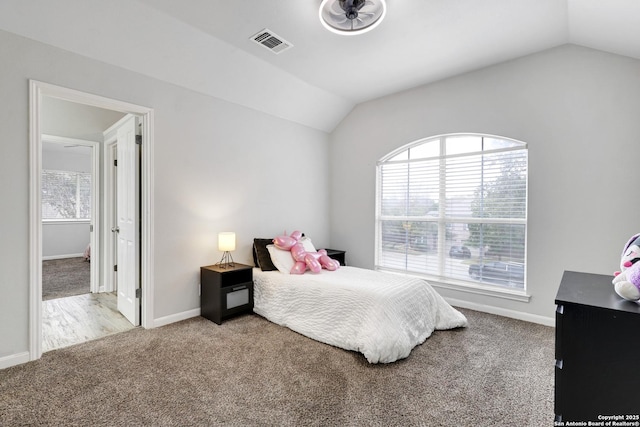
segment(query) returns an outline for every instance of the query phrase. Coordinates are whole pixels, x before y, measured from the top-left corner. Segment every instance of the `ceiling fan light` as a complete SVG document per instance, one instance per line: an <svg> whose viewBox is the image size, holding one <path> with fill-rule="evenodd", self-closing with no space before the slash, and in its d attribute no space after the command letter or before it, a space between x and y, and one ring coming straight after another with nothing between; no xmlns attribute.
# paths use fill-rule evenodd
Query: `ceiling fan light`
<svg viewBox="0 0 640 427"><path fill-rule="evenodd" d="M346 9L341 6L346 2L339 0L323 0L319 9L319 19L323 26L328 30L334 33L342 35L356 35L365 33L372 30L380 24L386 15L386 4L385 0L366 0L357 12L349 8Z"/></svg>

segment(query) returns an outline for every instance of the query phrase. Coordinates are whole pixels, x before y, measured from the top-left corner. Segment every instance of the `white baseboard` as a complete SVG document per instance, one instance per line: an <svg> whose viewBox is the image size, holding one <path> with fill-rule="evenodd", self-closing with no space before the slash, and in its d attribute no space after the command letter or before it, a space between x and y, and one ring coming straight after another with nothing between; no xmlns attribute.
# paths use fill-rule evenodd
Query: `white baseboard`
<svg viewBox="0 0 640 427"><path fill-rule="evenodd" d="M549 317L531 314L513 310L480 304L474 303L453 298L445 298L446 301L453 306L474 310L516 319L530 322L540 324L547 326L555 327L555 317Z"/></svg>
<svg viewBox="0 0 640 427"><path fill-rule="evenodd" d="M42 260L52 260L57 259L74 258L83 257L84 255L83 253L79 253L77 254L72 254L58 255L44 256L43 255Z"/></svg>
<svg viewBox="0 0 640 427"><path fill-rule="evenodd" d="M191 318L195 317L200 316L201 312L200 308L197 308L183 312L155 319L154 318L153 327L159 327Z"/></svg>
<svg viewBox="0 0 640 427"><path fill-rule="evenodd" d="M26 363L30 361L30 356L29 352L25 352L7 356L0 358L0 369L4 369L13 366Z"/></svg>

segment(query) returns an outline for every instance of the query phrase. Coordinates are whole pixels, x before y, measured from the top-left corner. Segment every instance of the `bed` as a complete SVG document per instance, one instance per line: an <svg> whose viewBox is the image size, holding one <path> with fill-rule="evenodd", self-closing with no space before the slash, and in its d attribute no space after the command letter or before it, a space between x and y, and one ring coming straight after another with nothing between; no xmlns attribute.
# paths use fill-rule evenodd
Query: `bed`
<svg viewBox="0 0 640 427"><path fill-rule="evenodd" d="M369 363L388 363L408 357L412 349L423 342L436 330L452 329L467 326L467 320L461 313L453 308L425 281L418 278L346 266L334 271L323 271L317 274L308 272L302 275L286 274L275 269L254 268L254 312L277 324L281 325L315 340L341 348L362 353Z"/></svg>

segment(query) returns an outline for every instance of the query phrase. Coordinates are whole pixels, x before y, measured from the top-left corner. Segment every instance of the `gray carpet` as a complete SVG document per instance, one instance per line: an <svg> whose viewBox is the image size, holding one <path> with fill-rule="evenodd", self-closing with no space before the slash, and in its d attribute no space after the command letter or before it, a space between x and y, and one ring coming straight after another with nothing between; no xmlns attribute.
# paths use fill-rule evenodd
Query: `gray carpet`
<svg viewBox="0 0 640 427"><path fill-rule="evenodd" d="M415 348L407 359L387 365L369 365L362 355L319 343L253 315L246 315L227 321L220 326L200 317L151 330L137 329L91 342L46 353L40 360L0 371L0 425L133 426L492 426L500 425L535 426L553 425L553 380L554 328L467 310L461 310L469 319L470 327L451 331L438 331L423 344Z"/></svg>
<svg viewBox="0 0 640 427"><path fill-rule="evenodd" d="M48 300L89 293L90 291L90 262L85 261L81 256L76 258L71 258L48 260L43 261L42 274L42 292L43 300Z"/></svg>

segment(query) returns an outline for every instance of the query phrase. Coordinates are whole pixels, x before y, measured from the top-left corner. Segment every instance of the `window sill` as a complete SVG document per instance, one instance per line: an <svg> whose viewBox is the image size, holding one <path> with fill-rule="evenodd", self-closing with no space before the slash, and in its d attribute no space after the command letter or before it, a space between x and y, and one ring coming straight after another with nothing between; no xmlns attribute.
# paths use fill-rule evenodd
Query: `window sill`
<svg viewBox="0 0 640 427"><path fill-rule="evenodd" d="M495 286L478 284L462 281L457 281L454 279L434 278L433 276L429 276L406 272L402 272L378 268L378 270L396 274L411 276L426 280L431 285L435 288L447 289L457 291L511 300L528 303L532 295L527 294L525 290Z"/></svg>
<svg viewBox="0 0 640 427"><path fill-rule="evenodd" d="M42 220L43 224L90 224L92 220L86 219L58 219L50 220L44 219Z"/></svg>

